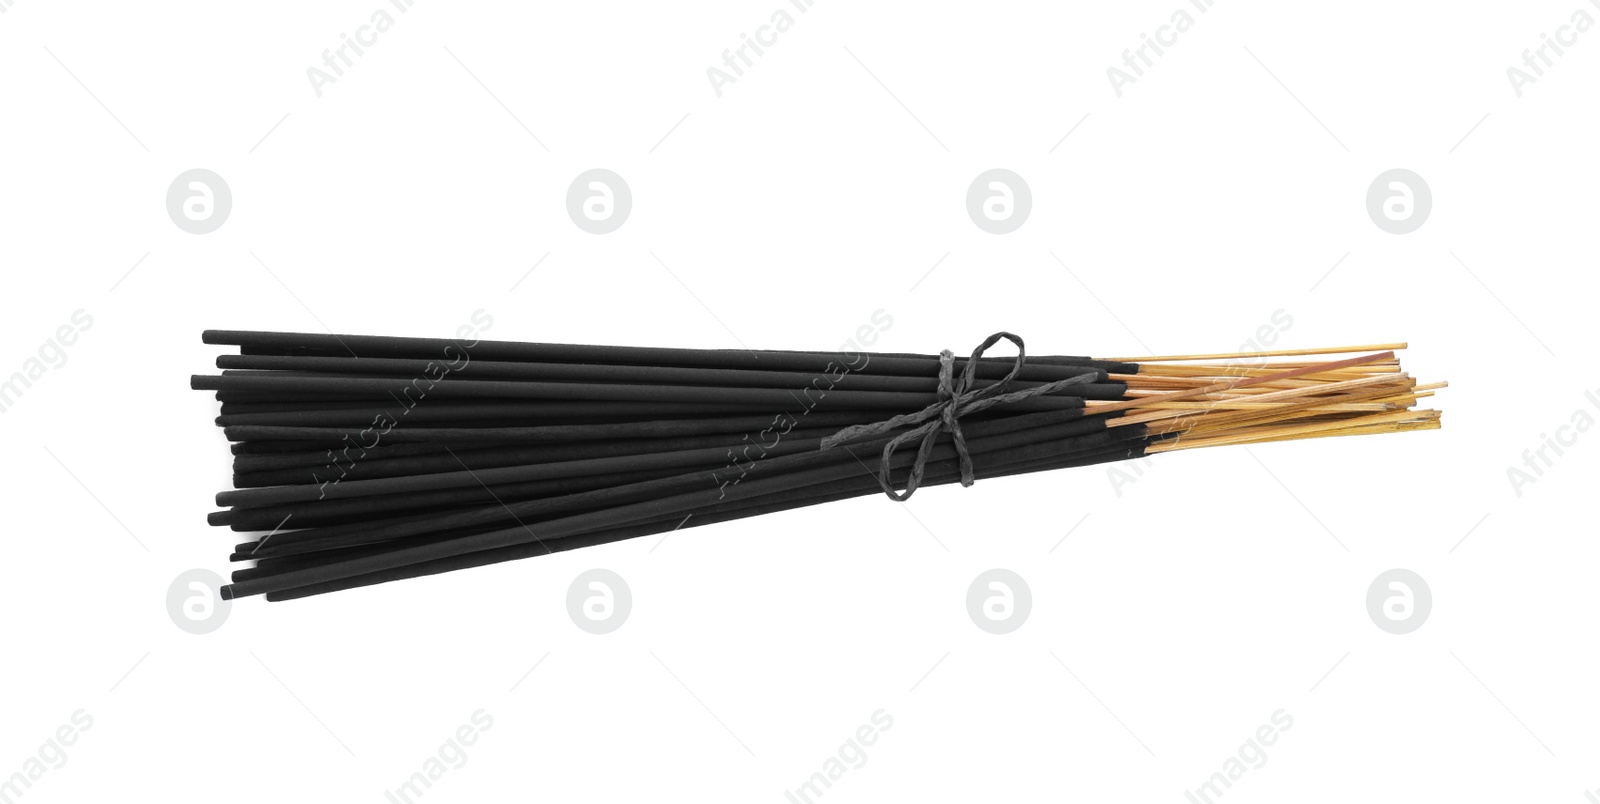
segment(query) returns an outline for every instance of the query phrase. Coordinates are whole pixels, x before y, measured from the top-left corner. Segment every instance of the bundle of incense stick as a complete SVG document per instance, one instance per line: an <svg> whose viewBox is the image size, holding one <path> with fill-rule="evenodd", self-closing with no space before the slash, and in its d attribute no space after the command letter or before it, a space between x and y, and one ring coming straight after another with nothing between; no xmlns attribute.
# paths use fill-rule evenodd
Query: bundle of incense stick
<svg viewBox="0 0 1600 804"><path fill-rule="evenodd" d="M215 392L223 407L217 422L234 448L234 490L218 493L210 523L255 535L236 547L231 559L255 564L235 571L222 596L285 600L523 558L877 493L903 500L919 487L1139 458L1149 454L1213 446L1437 429L1441 414L1415 406L1445 384L1420 385L1401 369L1393 344L1245 353L1112 358L1025 355L1021 338L998 332L967 357L895 353L711 350L207 330L204 343L239 346L239 354L218 356L219 375L194 375L191 388ZM1016 345L1015 357L988 357L984 351L1004 338Z"/></svg>

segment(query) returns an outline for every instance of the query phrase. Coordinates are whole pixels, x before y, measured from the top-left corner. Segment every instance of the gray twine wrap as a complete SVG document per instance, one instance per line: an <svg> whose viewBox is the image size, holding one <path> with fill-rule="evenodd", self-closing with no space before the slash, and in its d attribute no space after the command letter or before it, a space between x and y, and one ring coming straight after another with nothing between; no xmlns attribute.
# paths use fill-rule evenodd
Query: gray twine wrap
<svg viewBox="0 0 1600 804"><path fill-rule="evenodd" d="M880 484L891 499L902 502L908 499L921 483L927 462L941 433L949 431L959 459L962 486L971 486L975 481L973 466L959 422L960 417L996 406L1063 390L1073 385L1092 382L1100 378L1097 371L1005 394L1004 389L1017 377L1025 363L1024 342L1019 336L1003 331L990 336L974 350L958 380L954 378L954 354L946 349L940 353L938 401L917 412L899 415L881 422L847 427L821 441L820 450L828 450L846 442L878 436L905 426L920 425L892 439L884 446L878 472ZM988 387L972 390L979 362L985 351L1003 338L1012 342L1018 350L1013 368L1005 377ZM921 442L903 492L896 492L890 483L891 458L900 445L920 438Z"/></svg>

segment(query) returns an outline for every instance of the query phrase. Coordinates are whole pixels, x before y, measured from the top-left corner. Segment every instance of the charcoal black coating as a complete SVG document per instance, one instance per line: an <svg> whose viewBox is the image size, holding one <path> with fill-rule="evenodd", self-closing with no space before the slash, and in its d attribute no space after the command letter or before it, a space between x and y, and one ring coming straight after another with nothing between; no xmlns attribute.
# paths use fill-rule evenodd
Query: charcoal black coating
<svg viewBox="0 0 1600 804"><path fill-rule="evenodd" d="M301 445L296 449L277 452L237 452L233 462L234 472L253 472L302 467L331 466L344 448L336 442L313 442L254 442L259 443L285 443ZM454 441L387 444L371 447L360 453L362 460L376 460L414 455L441 454L451 449L461 453L501 446L501 442L480 440L452 440Z"/></svg>
<svg viewBox="0 0 1600 804"><path fill-rule="evenodd" d="M766 388L814 396L837 391L880 391L910 393L937 393L940 384L938 377L858 374L825 375L796 372L760 372L736 370L547 364L493 363L484 365L521 367L551 365L569 370L519 374L512 372L476 373L468 369L481 363L475 363L437 378L420 369L414 373L330 371L251 370L225 369L218 375L194 375L208 381L220 378L289 378L364 381L353 386L359 394L367 394L381 379L397 389L410 388L431 389L436 382L449 382L465 398L474 387L497 387L507 381L577 384L691 386L705 388ZM1092 367L1062 367L1075 372L1069 377L1089 376L1094 384L1110 382L1108 372ZM303 392L313 397L335 396L343 393L318 389L333 386L332 382L320 386L302 385ZM1044 381L1012 379L1006 386L1013 391L1049 384ZM970 386L977 390L1001 383L1002 379L975 379ZM367 365L380 359L343 359L343 363ZM646 368L642 373L612 371L608 370ZM427 366L427 361L405 361ZM245 390L238 393L262 393L254 390Z"/></svg>
<svg viewBox="0 0 1600 804"><path fill-rule="evenodd" d="M876 479L863 475L760 498L710 506L696 510L688 519L666 518L635 526L601 532L609 535L632 530L641 535L735 519L807 505L867 495L878 490ZM258 559L256 566L234 570L231 580L238 581L268 577L334 560L379 554L393 548L391 543L342 548L319 553ZM1116 459L1136 456L1138 445L1132 448L1111 448L1057 460L1015 462L990 468L978 474L985 479L1095 462L1108 455ZM547 552L536 543L460 556L456 559L480 558L455 568L543 555ZM959 466L954 462L929 463L925 476L926 485L943 485L960 481ZM433 574L432 567L444 561L408 566L404 577ZM450 537L431 534L402 540L406 546L434 543ZM564 543L580 539L585 547L594 543L582 536L552 542L550 552L560 552ZM907 473L903 469L892 473L894 481L904 482ZM370 580L374 575L358 577Z"/></svg>
<svg viewBox="0 0 1600 804"><path fill-rule="evenodd" d="M618 363L638 365L674 365L790 371L827 372L832 364L854 365L864 354L877 372L933 376L937 373L937 357L904 353L838 352L727 349L719 350L655 347L533 343L482 340L467 342L451 339L223 330L206 330L201 337L205 344L241 346L241 354L325 354L330 356L399 357L446 360L465 351L472 359L577 363ZM1092 366L1118 373L1130 373L1129 364L1072 356L1043 356L1030 359L1030 365L1045 369L1058 359L1076 366ZM999 377L1009 371L1014 358L997 357L980 360L980 377ZM1071 374L1056 376L1025 376L1020 379L1064 379ZM957 357L958 368L967 358Z"/></svg>
<svg viewBox="0 0 1600 804"><path fill-rule="evenodd" d="M496 468L477 472L467 471L322 484L243 489L221 492L216 495L216 505L252 507L386 494L406 493L454 487L545 479L554 477L694 465L725 459L725 450L713 448L675 453L583 460L551 464ZM786 454L815 450L820 444L820 439L780 441L773 451ZM1063 419L1081 416L1081 409L1052 411ZM972 423L967 432L984 432L983 427L996 419Z"/></svg>
<svg viewBox="0 0 1600 804"><path fill-rule="evenodd" d="M876 422L884 411L904 412L935 403L936 356L891 353L763 352L456 341L452 340L210 331L206 342L239 342L243 356L218 358L224 377L193 377L193 387L217 390L226 416L253 417L221 424L362 428L390 408L394 393L418 389L416 378L405 376L447 357L446 348L473 357L445 382L428 383L429 404L406 408L408 414L450 405L461 409L413 418L389 434L431 423L482 429L549 424L563 414L596 423L596 406L616 405L615 417L664 417L767 412L774 403L764 391L793 395L789 386L856 362L860 370L832 382L830 411L868 412ZM435 449L448 448L473 453L473 465L503 459L513 474L491 476L494 488L519 488L535 497L514 504L544 503L550 495L532 490L564 485L577 500L541 509L534 515L571 514L539 525L549 538L579 541L628 529L680 524L679 510L731 518L743 511L776 510L843 491L851 483L872 494L878 484L868 471L846 476L836 474L846 464L808 461L808 450L785 456L780 444L760 463L786 471L755 471L711 501L703 492L688 491L666 498L651 496L618 507L582 505L584 491L607 492L621 477L596 474L528 480L519 475L529 459L557 457L548 450L541 456L471 434L417 433L418 444L391 438L362 471L377 474L445 468ZM381 544L330 545L317 555L264 557L256 570L240 570L242 587L225 589L226 597L268 591L270 599L299 596L305 587L255 591L246 573L267 572L273 585L381 565L417 574L415 559L426 565L521 548L549 550L513 533L514 528L490 529L506 519L432 521L461 511L456 506L486 507L484 486L412 490L409 477L395 477L404 488L372 496L282 505L271 504L273 488L235 502L270 506L219 513L237 529L242 521L266 522L263 515L274 509L300 509L302 517L320 523L348 521L350 534L374 532L369 515L411 510L411 515L392 518L418 521ZM962 423L988 464L981 477L1086 461L1086 453L1108 461L1142 452L1139 426L1038 443L1047 425L1025 438L1006 439L1022 431L972 438L975 428L987 423L974 416ZM246 441L235 446L248 468L251 454L265 456L274 468L255 465L244 473L246 482L270 482L285 464L320 459L332 435L343 440L350 432L259 432L235 432ZM1060 356L1034 356L1021 368L1013 390L1086 373L1138 373L1138 365ZM1035 411L1070 411L1072 419L1082 415L1082 399L1122 399L1127 387L1121 382L1084 383L1057 396L1018 400L1007 407L1018 419ZM692 462L673 451L648 453L632 483L673 480L672 472L706 481L704 474L653 461L665 457ZM929 467L928 485L959 479L953 448L941 442ZM982 358L974 368L982 387L1014 370L1019 358ZM305 546L339 533L334 525L279 535L307 534ZM871 461L884 439L847 446ZM364 585L384 569L347 579L341 575L327 583ZM911 457L897 454L891 467L902 480ZM542 410L484 410L513 403L539 405ZM577 462L579 471L596 469L591 452ZM569 443L583 447L605 447L603 440ZM691 446L681 434L673 434L672 446ZM358 473L342 492L363 485ZM730 391L738 392L736 403L724 401ZM619 386L644 382L643 389Z"/></svg>
<svg viewBox="0 0 1600 804"><path fill-rule="evenodd" d="M842 460L831 465L780 472L732 484L593 511L542 523L539 536L522 527L487 532L434 544L398 549L384 554L298 570L271 578L250 580L222 588L224 599L260 594L374 572L449 556L534 541L561 538L643 522L727 500L750 499L849 477L863 468ZM1068 453L1054 441L1041 441L1037 433L1022 431L985 439L969 438L967 447L974 455L991 450L996 444L1018 444L1010 453L1017 461L1063 457ZM932 460L947 460L956 456L952 446L939 446L932 449ZM894 455L893 466L909 465L916 457L905 451ZM810 454L825 455L830 453L814 451ZM875 457L868 450L866 459Z"/></svg>
<svg viewBox="0 0 1600 804"><path fill-rule="evenodd" d="M455 426L489 420L518 420L541 421L552 418L580 417L584 418L644 416L654 419L683 415L770 413L771 405L722 405L716 404L583 401L490 401L425 399L411 406L390 398L355 402L225 403L216 423L220 426L249 425L368 427L381 416L405 424L442 424ZM238 410L248 405L250 410Z"/></svg>
<svg viewBox="0 0 1600 804"><path fill-rule="evenodd" d="M208 524L229 526L236 531L264 531L276 528L287 519L296 528L369 521L373 515L383 516L452 510L462 507L506 503L674 476L683 473L679 468L620 473L609 476L562 477L549 480L447 489L418 493L363 497L257 508L237 508L208 514Z"/></svg>
<svg viewBox="0 0 1600 804"><path fill-rule="evenodd" d="M449 369L449 378L552 380L621 383L648 383L734 387L810 388L815 386L855 390L876 390L930 392L937 389L937 376L884 375L852 370L840 376L807 372L579 363L541 363L469 360ZM237 369L288 372L387 375L408 378L428 375L439 370L440 361L419 359L229 355L219 355L215 365L226 375ZM1105 381L1107 371L1093 366L1051 365L1049 374L1061 374L1063 378L1088 373L1097 375L1096 381ZM976 388L993 383L995 379L978 380Z"/></svg>
<svg viewBox="0 0 1600 804"><path fill-rule="evenodd" d="M268 557L403 538L438 531L508 522L536 522L555 514L613 506L691 489L708 481L704 475L684 474L665 480L610 487L593 491L503 505L494 505L436 515L408 516L341 526L309 529L276 534L264 545L247 543L239 548ZM1123 427L1108 431L1100 419L1080 419L1028 431L1031 437L1042 440L1055 440L1059 449L1088 450L1105 448L1119 441L1144 437L1143 427ZM756 468L766 470L759 461Z"/></svg>
<svg viewBox="0 0 1600 804"><path fill-rule="evenodd" d="M1055 426L1064 436L1094 432L1104 427L1100 419L1084 419L1074 411L1024 414L998 417L964 425L964 430L970 437L979 438ZM657 468L653 476L642 476L606 483L596 480L594 485L573 491L584 491L647 481L661 482L614 493L645 492L659 494L661 490L691 488L700 483L719 482L715 477L729 474L727 456L722 454L699 466L718 475L694 473L682 468ZM803 452L785 456L767 456L749 464L753 472L770 473L793 468L827 464L843 460L850 454L839 452ZM464 497L482 506L515 498L528 499L541 489L529 484L489 485L491 499L484 499L483 485L467 486L454 491L459 496L438 500L442 502L458 502ZM423 495L393 494L376 497L359 497L348 500L329 500L305 504L305 509L314 512L320 508L371 499L373 505L384 505L390 500L399 502L442 493L435 491ZM558 474L558 478L547 482L573 483L585 476L572 474ZM291 513L284 507L277 507L273 512ZM888 440L887 436L876 440L880 446ZM292 533L283 535L288 541L296 538ZM218 512L214 517L238 512ZM595 475L590 477L603 478L611 475ZM371 509L382 512L382 506ZM553 490L545 496L555 496Z"/></svg>
<svg viewBox="0 0 1600 804"><path fill-rule="evenodd" d="M465 554L327 582L316 583L266 594L268 602L278 602L509 561L662 533L815 505L875 493L878 485L873 482L861 489L823 494L805 498L697 515L684 522L669 518L643 524L626 526L553 541L545 545L529 544ZM1063 468L1071 468L1142 457L1144 448L1136 446L1058 461L1038 461L1019 463L1008 469L991 475L978 469L978 477L995 477ZM959 470L954 461L947 463L948 468L936 474L930 462L923 485L943 485L959 481Z"/></svg>
<svg viewBox="0 0 1600 804"><path fill-rule="evenodd" d="M693 402L718 404L795 405L797 397L814 399L825 405L888 410L913 410L936 403L941 398L934 392L774 388L677 385L553 382L518 380L444 380L346 377L279 376L272 371L245 375L192 375L190 388L198 390L282 393L287 395L318 394L392 396L397 400L454 399L539 399L562 400ZM1010 404L1020 409L1045 410L1065 407L1057 399L1121 399L1126 384L1109 382L1076 384L1069 394L1035 397Z"/></svg>
<svg viewBox="0 0 1600 804"><path fill-rule="evenodd" d="M426 454L379 459L359 458L359 449L332 465L322 464L312 467L238 473L234 475L235 488L256 488L280 485L315 484L336 478L343 482L459 471L469 467L475 471L484 469L708 449L734 450L746 443L745 434L725 432L676 438L632 438L609 441L589 441L570 443L539 443L464 452L453 450L440 454ZM819 440L839 431L838 425L790 430L787 437L806 440ZM475 458L469 462L468 453Z"/></svg>
<svg viewBox="0 0 1600 804"><path fill-rule="evenodd" d="M781 420L782 414L671 420L636 421L602 424L545 425L508 428L408 428L400 426L374 439L383 444L449 441L490 441L502 444L546 444L619 439L757 432ZM237 425L223 428L229 441L289 439L324 441L336 444L353 439L372 439L372 433L365 428L333 427L301 427ZM850 425L881 420L882 412L817 412L794 417L797 422L808 426L842 428Z"/></svg>
<svg viewBox="0 0 1600 804"><path fill-rule="evenodd" d="M817 438L847 426L875 422L882 419L881 412L824 412L795 417L745 417L510 428L427 428L405 431L393 430L376 439L361 431L332 428L290 428L236 427L225 430L229 438L252 439L268 429L268 435L300 435L331 434L320 442L295 442L306 445L297 450L263 455L239 455L234 461L236 487L260 487L279 484L314 483L336 477L342 481L406 474L404 466L433 467L426 471L449 471L459 467L451 451L466 459L468 451L485 457L526 455L533 457L525 463L544 463L561 460L691 448L682 437L705 434L732 434L758 441L769 427L780 425L794 427L788 433L829 428ZM1012 414L1004 406L963 418L968 423ZM473 469L516 464L514 459L495 463L469 462ZM397 435L426 438L423 444L395 443ZM386 463L388 458L433 455L407 463ZM370 438L380 444L364 450L355 445ZM623 438L646 449L632 449L619 441ZM297 475L279 470L306 469ZM673 436L678 446L664 440ZM701 442L704 447L722 442ZM344 441L330 436L338 432ZM588 438L607 439L584 442Z"/></svg>
<svg viewBox="0 0 1600 804"><path fill-rule="evenodd" d="M442 534L470 532L470 528L413 535L383 543L365 544L332 548L324 552L264 557L248 553L255 543L247 543L237 546L241 553L235 560L257 559L257 567L235 571L234 580L271 576L356 554L375 555L399 546L436 542L450 537ZM839 492L848 492L847 496L861 496L879 491L874 475L861 474L812 486L792 489L758 498L718 504L695 509L689 521L703 520L707 515L767 508L793 501L819 498L842 499ZM1065 457L1042 460L1005 460L1002 453L991 454L980 478L990 478L1047 468L1053 468L1104 455L1135 456L1142 453L1144 440L1135 439L1129 442L1073 453ZM929 485L941 485L959 481L959 464L955 461L929 462L925 476L935 478ZM686 520L680 518L669 517L642 524L675 525ZM903 483L907 476L906 467L891 471L891 480ZM539 555L546 552L535 543L529 543L530 555ZM541 523L529 522L530 528Z"/></svg>

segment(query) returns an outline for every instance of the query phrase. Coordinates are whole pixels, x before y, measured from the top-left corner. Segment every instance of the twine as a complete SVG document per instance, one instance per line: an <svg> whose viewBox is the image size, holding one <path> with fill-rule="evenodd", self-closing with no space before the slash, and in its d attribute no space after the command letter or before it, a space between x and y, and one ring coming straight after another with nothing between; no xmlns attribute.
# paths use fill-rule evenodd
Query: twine
<svg viewBox="0 0 1600 804"><path fill-rule="evenodd" d="M899 415L880 422L847 427L821 441L820 449L827 450L848 442L882 435L901 427L917 426L885 443L878 469L878 479L888 497L900 502L906 501L921 483L927 462L941 433L949 431L959 459L962 487L971 486L975 481L973 465L959 422L960 417L1000 405L1063 390L1073 385L1092 382L1100 378L1097 371L1010 393L1003 392L1019 374L1025 363L1024 340L1013 334L1001 331L991 335L975 349L958 379L954 375L954 354L947 349L940 353L938 401L917 412ZM1011 342L1019 349L1012 369L1004 378L984 388L973 389L977 368L984 352L1003 338ZM921 441L904 490L897 493L889 482L892 455L900 446L917 439Z"/></svg>

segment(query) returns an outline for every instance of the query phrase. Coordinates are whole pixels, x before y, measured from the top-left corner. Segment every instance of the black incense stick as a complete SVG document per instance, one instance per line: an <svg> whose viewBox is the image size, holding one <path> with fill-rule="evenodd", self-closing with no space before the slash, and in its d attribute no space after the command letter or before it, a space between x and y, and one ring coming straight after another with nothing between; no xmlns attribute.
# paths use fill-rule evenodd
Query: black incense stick
<svg viewBox="0 0 1600 804"><path fill-rule="evenodd" d="M1249 355L1185 355L1113 360L1071 356L1024 356L1021 339L998 332L967 357L885 352L700 349L210 330L204 342L238 346L240 354L217 356L218 375L192 376L191 388L214 392L223 407L216 421L234 452L234 490L221 492L208 522L247 534L230 558L255 564L238 570L222 596L288 600L750 517L886 491L902 500L917 488L1089 465L1196 447L1436 429L1440 414L1414 405L1443 385L1421 386L1400 370L1391 345L1284 351L1285 361L1236 363ZM988 357L984 351L1004 338L1018 347L1015 357ZM1318 357L1372 351L1354 358Z"/></svg>

